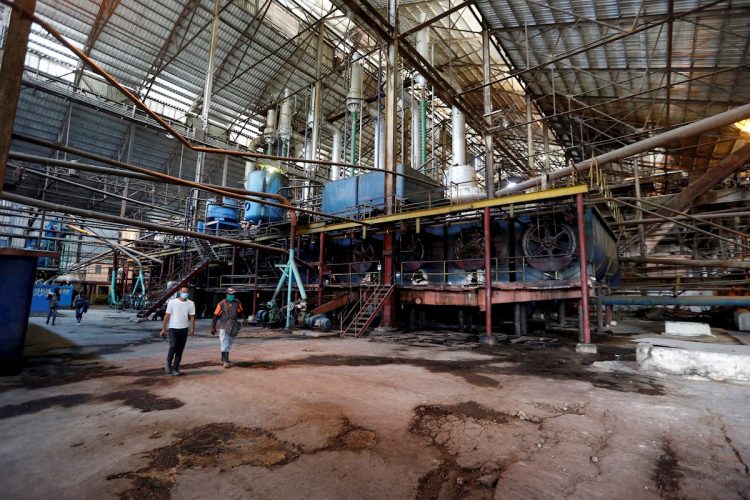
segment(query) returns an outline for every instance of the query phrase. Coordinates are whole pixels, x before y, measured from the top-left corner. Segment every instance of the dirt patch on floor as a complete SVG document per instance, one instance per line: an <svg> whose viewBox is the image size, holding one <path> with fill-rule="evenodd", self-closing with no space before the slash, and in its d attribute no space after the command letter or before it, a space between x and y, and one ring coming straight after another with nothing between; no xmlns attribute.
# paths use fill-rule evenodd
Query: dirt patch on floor
<svg viewBox="0 0 750 500"><path fill-rule="evenodd" d="M622 392L635 392L646 395L660 395L664 393L663 387L651 377L618 372L608 373L601 373L590 371L587 367L597 359L595 355L579 355L565 346L540 350L531 350L515 346L501 346L478 348L487 358L468 360L438 360L422 358L371 356L317 355L280 362L273 362L269 367L261 363L236 363L238 367L253 368L263 367L271 369L300 366L379 366L391 364L416 366L437 373L454 375L473 385L481 387L497 387L501 385L500 381L491 375L525 375L586 381L600 388Z"/></svg>
<svg viewBox="0 0 750 500"><path fill-rule="evenodd" d="M178 441L165 447L155 449L148 453L149 461L148 465L135 471L121 473L108 476L108 480L123 478L133 479L132 486L119 494L121 499L165 499L170 498L172 488L175 484L179 472L189 468L219 467L225 470L240 465L251 465L272 468L291 462L299 456L299 451L295 445L280 440L271 433L260 429L242 427L229 423L214 423L186 431L178 435Z"/></svg>
<svg viewBox="0 0 750 500"><path fill-rule="evenodd" d="M120 401L134 408L139 409L143 412L159 411L175 409L184 406L184 402L175 398L163 398L144 390L125 390L104 395L100 399L107 401Z"/></svg>
<svg viewBox="0 0 750 500"><path fill-rule="evenodd" d="M353 425L345 416L342 420L341 429L338 434L329 438L325 446L318 451L345 449L357 451L358 450L364 450L373 448L377 443L377 436L374 431Z"/></svg>
<svg viewBox="0 0 750 500"><path fill-rule="evenodd" d="M657 458L652 478L656 484L659 494L662 498L673 499L683 498L680 494L680 480L683 476L679 463L671 444L667 439L661 444L662 454Z"/></svg>
<svg viewBox="0 0 750 500"><path fill-rule="evenodd" d="M377 436L374 431L352 424L348 418L342 417L340 432L330 437L323 446L305 452L301 445L280 439L276 433L264 429L243 427L230 423L215 423L188 430L177 435L177 442L148 452L149 465L135 471L125 472L108 476L107 480L127 478L132 480L132 486L119 494L121 499L168 499L175 484L180 471L187 469L214 467L224 470L246 465L258 467L275 468L290 463L305 454L313 454L325 451L345 450L360 451L372 449L377 443Z"/></svg>
<svg viewBox="0 0 750 500"><path fill-rule="evenodd" d="M30 401L21 404L8 405L0 407L0 419L5 419L18 416L34 414L49 408L54 407L70 408L91 401L93 395L87 394L73 394L67 395L54 396Z"/></svg>
<svg viewBox="0 0 750 500"><path fill-rule="evenodd" d="M489 499L494 497L494 487L498 480L503 464L501 458L506 452L495 455L470 444L475 439L482 439L485 433L507 432L509 436L517 437L520 430L526 436L516 439L525 447L524 442L531 434L536 441L540 419L520 412L509 412L492 409L473 401L468 401L449 406L433 405L421 405L415 408L413 417L408 428L409 432L429 439L432 447L437 450L440 459L436 467L420 478L417 489L417 499L444 499L467 498ZM507 426L514 426L506 431L500 430ZM510 448L506 453L515 454Z"/></svg>

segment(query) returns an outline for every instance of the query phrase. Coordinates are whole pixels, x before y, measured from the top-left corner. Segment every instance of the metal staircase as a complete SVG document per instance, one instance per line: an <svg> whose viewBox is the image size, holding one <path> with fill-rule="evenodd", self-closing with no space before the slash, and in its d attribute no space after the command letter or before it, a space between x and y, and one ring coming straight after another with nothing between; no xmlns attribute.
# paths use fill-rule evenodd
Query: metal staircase
<svg viewBox="0 0 750 500"><path fill-rule="evenodd" d="M149 288L147 305L142 309L138 311L136 318L139 320L145 320L153 313L163 306L178 290L190 282L193 278L199 274L212 262L219 260L219 257L212 246L208 241L200 239L193 239L197 256L197 259L186 262L184 266L173 275L161 280L161 282ZM171 282L171 285L166 285Z"/></svg>
<svg viewBox="0 0 750 500"><path fill-rule="evenodd" d="M390 284L383 284L373 288L372 292L366 297L347 326L342 329L341 337L347 336L360 337L365 333L376 316L394 290L394 285Z"/></svg>

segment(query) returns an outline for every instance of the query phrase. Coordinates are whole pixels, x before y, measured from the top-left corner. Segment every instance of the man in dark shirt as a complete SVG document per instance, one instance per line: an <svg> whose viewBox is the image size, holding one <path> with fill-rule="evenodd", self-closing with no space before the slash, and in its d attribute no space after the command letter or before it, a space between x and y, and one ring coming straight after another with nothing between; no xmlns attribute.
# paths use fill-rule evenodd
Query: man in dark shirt
<svg viewBox="0 0 750 500"><path fill-rule="evenodd" d="M235 299L235 290L229 287L226 291L226 298L217 304L212 323L211 334L216 336L216 325L220 320L219 333L222 363L225 368L230 368L229 354L234 336L239 326L237 323L238 315L242 315L243 321L247 321L240 302Z"/></svg>

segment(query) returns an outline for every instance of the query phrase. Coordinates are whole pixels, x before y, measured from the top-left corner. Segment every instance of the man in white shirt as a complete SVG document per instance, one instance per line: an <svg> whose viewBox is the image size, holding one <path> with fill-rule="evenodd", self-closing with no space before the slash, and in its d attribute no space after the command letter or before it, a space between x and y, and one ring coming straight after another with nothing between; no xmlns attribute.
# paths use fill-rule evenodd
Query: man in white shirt
<svg viewBox="0 0 750 500"><path fill-rule="evenodd" d="M189 300L189 287L181 287L178 298L170 300L167 307L163 322L163 326L160 334L163 338L168 331L169 335L170 345L165 366L165 370L166 374L180 376L179 366L188 335L193 336L195 331L195 305L193 301Z"/></svg>

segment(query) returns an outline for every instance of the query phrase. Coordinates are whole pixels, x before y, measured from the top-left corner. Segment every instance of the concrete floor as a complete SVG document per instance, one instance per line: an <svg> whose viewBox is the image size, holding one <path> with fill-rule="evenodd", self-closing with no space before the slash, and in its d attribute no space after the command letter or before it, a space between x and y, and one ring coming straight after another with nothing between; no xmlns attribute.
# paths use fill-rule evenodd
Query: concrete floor
<svg viewBox="0 0 750 500"><path fill-rule="evenodd" d="M655 378L638 374L632 361L591 365L617 354L632 360L632 351L609 344L599 356L575 354L571 342L536 350L506 345L465 350L443 346L419 347L370 340L293 338L257 329L241 333L232 355L237 366L228 370L219 367L218 340L208 335L209 321L199 321L199 335L189 340L183 362L185 377L167 377L161 372L167 344L158 338L158 323L129 323L130 315L93 308L79 328L68 311L55 327L44 327L42 318L32 318L27 345L28 365L20 375L0 379L0 488L2 498L361 498L718 498L747 498L750 493L750 387L673 378Z"/></svg>

